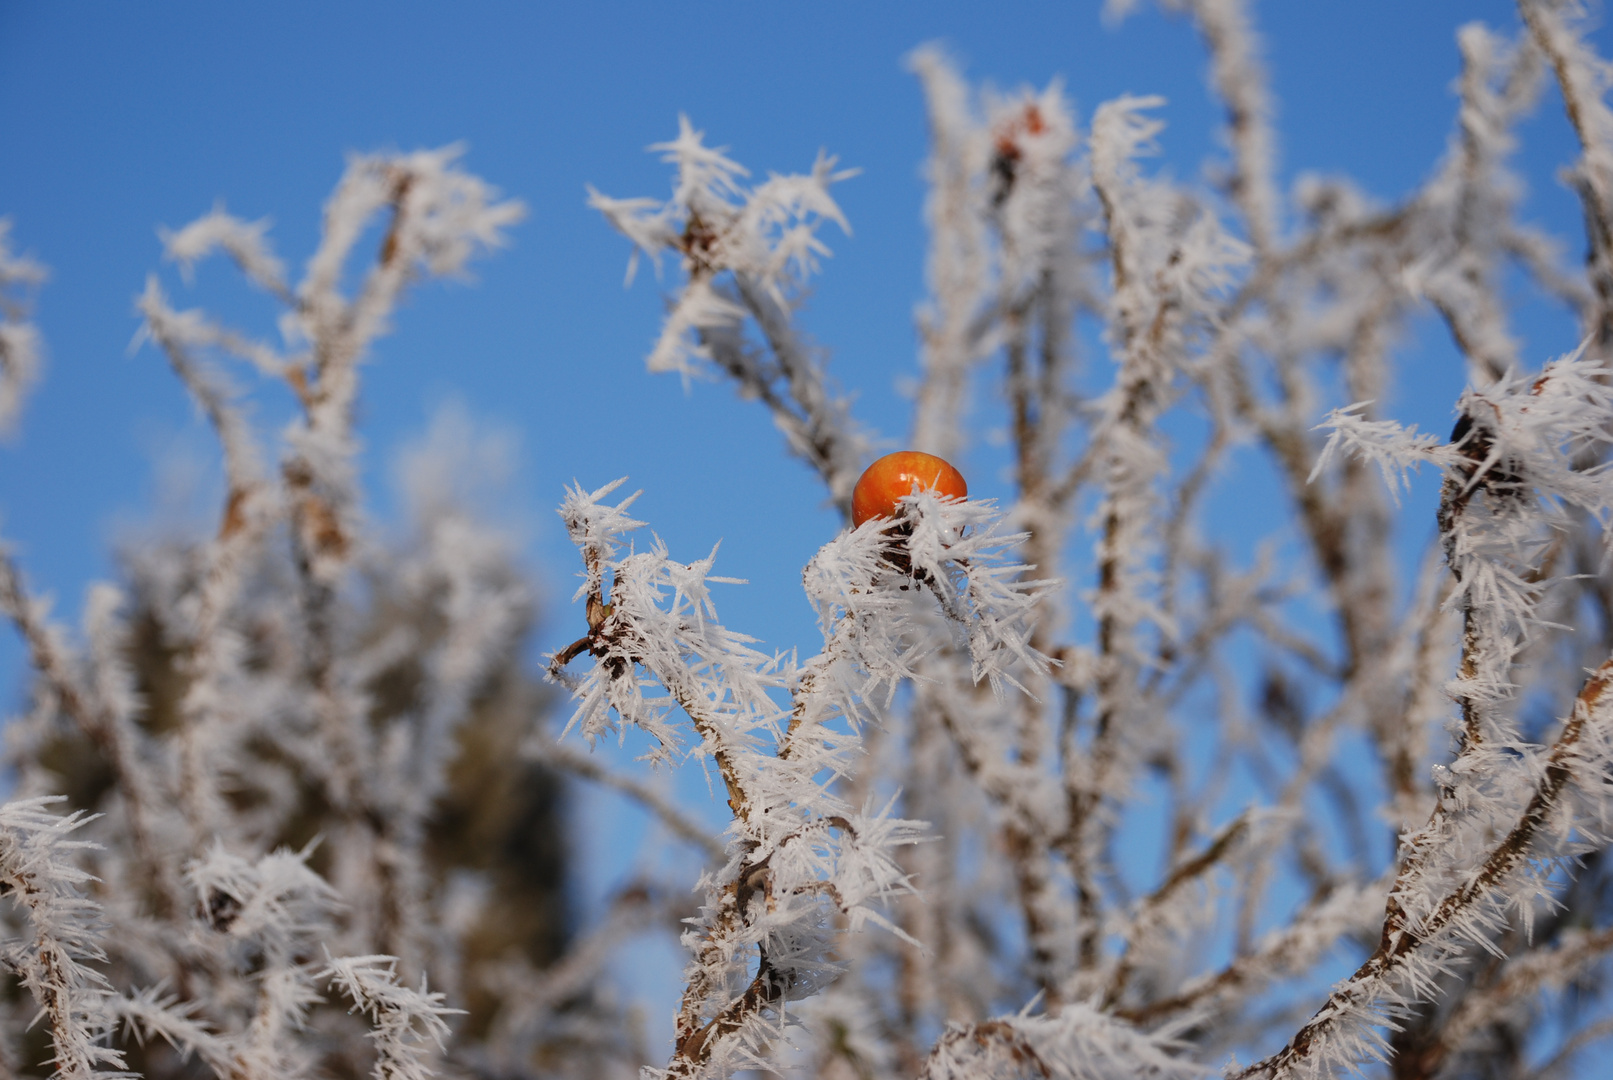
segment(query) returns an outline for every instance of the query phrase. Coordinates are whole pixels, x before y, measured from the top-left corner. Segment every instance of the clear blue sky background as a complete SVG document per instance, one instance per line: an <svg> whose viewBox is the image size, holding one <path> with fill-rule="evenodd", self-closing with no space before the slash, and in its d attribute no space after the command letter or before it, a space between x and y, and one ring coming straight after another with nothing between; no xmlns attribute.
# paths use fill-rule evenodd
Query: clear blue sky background
<svg viewBox="0 0 1613 1080"><path fill-rule="evenodd" d="M468 143L467 166L531 208L510 249L477 263L475 285L429 286L413 295L367 371L362 410L374 504L386 514L385 462L447 399L458 398L478 420L520 432L522 473L509 493L514 515L533 523L528 554L560 602L569 591L574 555L548 509L573 477L591 486L626 473L647 492L638 508L677 551L694 558L723 537L722 568L756 583L725 600L725 620L776 645L812 647L812 622L798 587L800 566L837 526L807 470L787 459L767 418L723 387L646 376L641 361L659 326L662 296L650 275L622 291L626 244L583 205L585 182L615 196L666 194L667 172L643 147L673 134L680 110L755 171L805 169L821 146L864 172L837 190L856 235L826 234L836 252L802 318L859 399L859 418L899 443L908 422L896 380L915 371L912 307L923 297L922 101L901 57L926 40L947 42L972 76L1009 86L1063 76L1084 123L1098 102L1125 92L1165 94L1165 166L1190 179L1218 148L1201 49L1187 24L1146 11L1115 29L1102 25L1097 2L1009 3L738 2L664 3L93 3L0 1L0 213L13 218L17 242L54 271L37 308L50 365L13 444L0 448L0 522L34 582L75 617L86 581L111 573L110 548L121 527L151 518L159 461L181 448L208 449L205 429L155 351L130 352L133 298L159 261L158 226L179 227L222 199L239 216L273 216L278 249L295 267L311 253L321 203L340 174L344 152ZM1452 129L1457 25L1475 17L1510 30L1518 18L1503 0L1270 0L1257 6L1278 101L1283 179L1305 170L1345 171L1386 201L1405 193L1430 173ZM1525 132L1530 215L1575 238L1578 211L1553 176L1574 150L1554 94ZM1440 427L1462 378L1447 341L1432 329L1416 338L1412 374L1397 387L1396 411ZM267 332L270 309L216 262L189 291L163 269L178 304L207 303ZM1534 362L1576 343L1567 318L1540 311L1521 326ZM964 464L976 494L1003 494L1002 461L983 443ZM0 643L0 704L18 701L22 655L9 636ZM576 635L580 614L551 607L541 637L549 648Z"/></svg>

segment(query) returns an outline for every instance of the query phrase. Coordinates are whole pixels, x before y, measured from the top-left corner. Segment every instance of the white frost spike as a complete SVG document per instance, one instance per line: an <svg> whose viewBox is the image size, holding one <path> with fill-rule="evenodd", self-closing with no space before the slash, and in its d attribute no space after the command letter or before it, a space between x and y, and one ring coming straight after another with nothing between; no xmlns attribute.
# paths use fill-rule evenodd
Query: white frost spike
<svg viewBox="0 0 1613 1080"><path fill-rule="evenodd" d="M1370 420L1363 414L1370 402L1358 402L1344 408L1334 410L1318 428L1332 430L1307 480L1314 482L1340 455L1352 455L1372 463L1379 471L1385 485L1397 502L1407 486L1407 474L1423 463L1432 460L1432 452L1442 441L1435 435L1418 433L1415 425L1405 426L1391 420Z"/></svg>
<svg viewBox="0 0 1613 1080"><path fill-rule="evenodd" d="M131 1035L143 1046L146 1039L154 1036L162 1039L186 1057L194 1053L219 1075L228 1075L236 1063L230 1044L198 1016L201 1009L200 1002L182 1001L175 996L162 993L161 988L149 988L143 991L110 998L109 1007Z"/></svg>
<svg viewBox="0 0 1613 1080"><path fill-rule="evenodd" d="M428 991L424 983L418 991L397 982L395 957L373 956L331 958L315 978L326 981L353 1002L351 1011L364 1013L374 1025L369 1035L374 1042L378 1059L371 1073L375 1080L431 1080L436 1074L432 1064L450 1032L445 1017L463 1011L446 1007L442 993Z"/></svg>
<svg viewBox="0 0 1613 1080"><path fill-rule="evenodd" d="M247 222L228 213L221 202L209 213L178 230L158 230L168 257L179 264L182 274L189 280L196 264L219 249L231 257L251 281L275 295L284 295L287 289L284 263L275 254L266 234L272 223L268 218Z"/></svg>
<svg viewBox="0 0 1613 1080"><path fill-rule="evenodd" d="M637 492L613 506L600 502L627 481L625 476L591 492L585 492L577 483L567 490L567 496L559 511L572 541L582 552L586 566L585 581L573 595L573 602L590 593L597 593L601 587L603 568L619 549L618 537L641 527L645 524L630 517L625 512L641 493Z"/></svg>

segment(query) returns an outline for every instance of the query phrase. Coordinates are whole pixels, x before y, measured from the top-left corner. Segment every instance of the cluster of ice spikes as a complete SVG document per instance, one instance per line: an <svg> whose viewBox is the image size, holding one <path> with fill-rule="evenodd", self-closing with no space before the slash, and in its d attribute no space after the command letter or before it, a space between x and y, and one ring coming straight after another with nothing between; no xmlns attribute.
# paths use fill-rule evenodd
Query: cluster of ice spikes
<svg viewBox="0 0 1613 1080"><path fill-rule="evenodd" d="M1027 644L1038 596L1052 583L1030 580L1009 554L1022 537L1000 530L1000 514L989 501L959 501L921 492L904 498L899 518L872 520L826 543L803 572L806 592L820 615L824 649L804 662L755 650L752 639L723 627L709 593L715 553L689 565L673 560L658 539L644 552L624 548L623 536L643 525L626 513L636 495L614 504L605 501L623 480L592 491L571 488L560 512L586 566L576 598L587 600L589 634L556 657L550 671L570 686L577 707L569 725L592 741L617 725L638 727L654 738L658 762L693 756L720 772L732 813L725 866L703 875L704 907L684 937L692 955L669 1075L726 1075L734 1069L765 1065L765 1047L786 1029L787 1003L812 996L841 970L834 954L836 939L871 922L894 929L879 908L913 886L895 859L896 848L921 840L923 824L890 816L890 806L851 805L840 792L859 764L863 728L883 722L900 685L921 676L923 659L950 640L971 656L976 679L1021 687L1025 674L1045 672L1048 662ZM564 666L586 651L594 662L581 676L568 674Z"/></svg>

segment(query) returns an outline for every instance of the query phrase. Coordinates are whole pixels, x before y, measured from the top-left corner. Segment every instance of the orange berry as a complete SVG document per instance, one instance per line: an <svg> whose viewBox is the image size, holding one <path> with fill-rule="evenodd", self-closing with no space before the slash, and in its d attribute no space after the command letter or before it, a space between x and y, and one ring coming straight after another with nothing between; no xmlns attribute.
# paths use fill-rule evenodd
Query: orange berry
<svg viewBox="0 0 1613 1080"><path fill-rule="evenodd" d="M950 464L940 457L916 451L900 451L882 457L869 466L858 480L853 493L853 525L858 526L873 518L894 516L900 498L912 493L914 484L943 496L962 498L967 497L967 485L962 475Z"/></svg>

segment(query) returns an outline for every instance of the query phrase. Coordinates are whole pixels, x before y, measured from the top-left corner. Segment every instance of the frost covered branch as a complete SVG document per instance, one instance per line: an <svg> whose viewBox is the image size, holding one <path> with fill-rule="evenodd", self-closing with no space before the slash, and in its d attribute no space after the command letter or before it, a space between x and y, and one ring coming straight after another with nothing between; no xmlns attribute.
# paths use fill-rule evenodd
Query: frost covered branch
<svg viewBox="0 0 1613 1080"><path fill-rule="evenodd" d="M76 865L75 853L87 843L68 836L87 823L81 814L53 815L45 807L60 800L59 796L9 802L0 808L0 888L28 917L27 937L6 942L4 964L21 979L47 1019L53 1049L53 1076L62 1080L109 1080L124 1076L122 1053L105 1044L114 1020L106 1002L111 990L107 977L93 964L106 958L100 943L105 926L100 907L83 893L91 876Z"/></svg>
<svg viewBox="0 0 1613 1080"><path fill-rule="evenodd" d="M12 222L0 217L0 435L14 430L26 394L38 377L41 364L41 344L38 330L29 319L31 294L46 278L46 270L39 263L13 250L11 234Z"/></svg>
<svg viewBox="0 0 1613 1080"><path fill-rule="evenodd" d="M805 571L806 588L819 613L825 650L803 664L757 652L749 639L721 626L709 593L714 555L690 565L673 561L658 540L648 553L622 552L622 536L642 525L625 513L636 495L614 505L605 501L623 481L589 492L573 487L560 513L584 559L583 583L574 599L586 599L588 635L553 658L551 675L569 685L577 706L570 723L592 742L618 724L639 727L656 741L655 760L672 763L686 751L673 710L686 714L697 743L687 752L716 764L733 814L726 867L703 874L706 905L684 940L693 953L678 1021L677 1044L666 1075L720 1075L763 1059L764 1047L786 1018L786 1004L813 996L836 973L831 914L854 932L868 922L891 926L877 907L912 887L895 861L895 850L920 838L921 824L847 802L836 789L854 776L862 729L881 722L899 685L920 675L920 661L948 636L972 658L974 678L998 687L1045 663L1029 646L1025 621L1044 583L1015 580L1023 568L1004 561L1002 550L1020 538L1000 535L989 504L946 502L927 492L907 497L899 525L873 520L825 545ZM566 665L586 651L595 663L581 678L567 674ZM772 694L790 694L787 708Z"/></svg>
<svg viewBox="0 0 1613 1080"><path fill-rule="evenodd" d="M646 361L650 372L676 371L687 381L712 364L768 407L791 452L805 460L825 481L835 502L848 514L851 490L869 443L850 416L850 401L832 385L823 358L793 326L793 305L829 250L817 236L822 224L832 222L849 233L849 226L829 192L830 185L855 175L855 171L835 171L836 159L820 154L809 174L772 175L752 188L742 184L748 172L717 149L704 145L704 135L681 116L677 139L649 147L677 168L673 198L664 202L647 198L615 199L590 189L589 203L635 245L627 276L630 283L641 252L659 267L662 254L676 251L686 280ZM744 338L746 320L752 321L762 336L762 350Z"/></svg>

